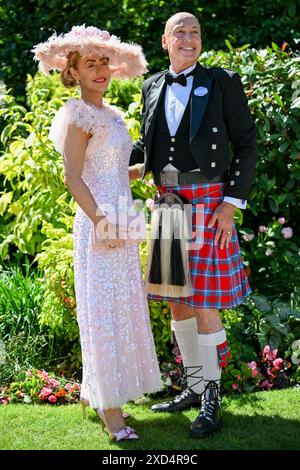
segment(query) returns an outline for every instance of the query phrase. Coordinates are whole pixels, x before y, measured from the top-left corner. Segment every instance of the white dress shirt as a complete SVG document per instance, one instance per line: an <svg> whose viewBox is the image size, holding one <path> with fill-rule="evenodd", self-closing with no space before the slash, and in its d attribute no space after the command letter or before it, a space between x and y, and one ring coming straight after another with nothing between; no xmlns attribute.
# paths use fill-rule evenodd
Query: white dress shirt
<svg viewBox="0 0 300 470"><path fill-rule="evenodd" d="M187 83L185 87L176 82L166 87L165 100L165 114L169 130L171 137L175 135L182 119L186 107L188 103L193 84L193 75L187 77ZM225 196L224 201L232 204L242 209L246 209L247 201L236 198ZM175 77L183 73L186 75L194 70L197 64L194 65L184 70L178 74L176 74L170 65L169 72ZM164 169L179 171L174 166L169 164Z"/></svg>

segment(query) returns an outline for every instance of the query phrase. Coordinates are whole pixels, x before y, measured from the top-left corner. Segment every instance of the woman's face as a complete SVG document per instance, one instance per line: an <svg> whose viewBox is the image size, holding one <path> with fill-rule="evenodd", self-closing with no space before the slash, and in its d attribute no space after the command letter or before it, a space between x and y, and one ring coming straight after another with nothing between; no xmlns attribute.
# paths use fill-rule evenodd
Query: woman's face
<svg viewBox="0 0 300 470"><path fill-rule="evenodd" d="M79 58L76 69L71 69L72 74L76 80L80 81L80 85L84 90L98 92L104 92L107 88L109 84L111 76L111 71L109 67L109 59L106 57L100 57L95 54L88 54L90 55L83 56Z"/></svg>

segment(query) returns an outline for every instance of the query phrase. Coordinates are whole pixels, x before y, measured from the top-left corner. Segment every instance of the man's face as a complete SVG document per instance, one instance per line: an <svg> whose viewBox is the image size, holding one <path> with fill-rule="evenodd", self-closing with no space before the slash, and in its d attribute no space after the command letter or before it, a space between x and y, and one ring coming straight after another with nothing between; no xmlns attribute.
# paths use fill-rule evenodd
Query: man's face
<svg viewBox="0 0 300 470"><path fill-rule="evenodd" d="M174 70L177 73L191 66L197 61L201 51L201 40L200 27L198 21L193 17L180 17L182 18L175 19L168 25L164 35L162 37L162 45L164 49L168 51L171 63Z"/></svg>

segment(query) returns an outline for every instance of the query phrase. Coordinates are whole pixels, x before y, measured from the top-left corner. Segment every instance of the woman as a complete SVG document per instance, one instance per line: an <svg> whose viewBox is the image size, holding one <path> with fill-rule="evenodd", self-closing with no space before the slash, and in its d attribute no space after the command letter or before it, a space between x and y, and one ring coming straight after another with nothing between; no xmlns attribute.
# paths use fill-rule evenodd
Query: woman
<svg viewBox="0 0 300 470"><path fill-rule="evenodd" d="M63 84L68 87L80 85L81 99L70 99L59 111L53 120L49 135L56 148L64 157L65 183L78 204L74 222L74 256L75 290L82 351L83 373L81 400L96 410L104 422L111 438L118 440L138 438L136 432L125 424L121 406L127 402L146 393L152 393L161 388L161 378L154 346L140 265L138 245L124 241L118 232L116 239L107 238L101 246L93 245L92 230L96 225L103 236L111 226L107 218L107 213L120 210L120 200L129 209L132 204L128 170L132 144L120 110L103 102L103 95L109 84L111 77L126 78L142 75L146 70L146 62L140 47L124 43L107 32L94 27L76 26L67 34L52 37L34 48L35 57L40 63L40 67L46 74L51 68L60 70ZM137 170L133 169L132 177L136 177Z"/></svg>

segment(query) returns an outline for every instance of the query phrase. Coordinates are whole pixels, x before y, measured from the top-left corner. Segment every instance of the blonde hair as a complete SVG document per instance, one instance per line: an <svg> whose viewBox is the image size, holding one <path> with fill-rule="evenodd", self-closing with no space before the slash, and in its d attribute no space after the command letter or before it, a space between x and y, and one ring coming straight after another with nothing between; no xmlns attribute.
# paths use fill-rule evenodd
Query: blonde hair
<svg viewBox="0 0 300 470"><path fill-rule="evenodd" d="M64 86L69 88L77 85L77 81L76 80L72 75L70 68L76 69L78 64L79 58L81 57L79 52L77 51L70 51L67 57L67 66L62 70L60 75L61 81Z"/></svg>

